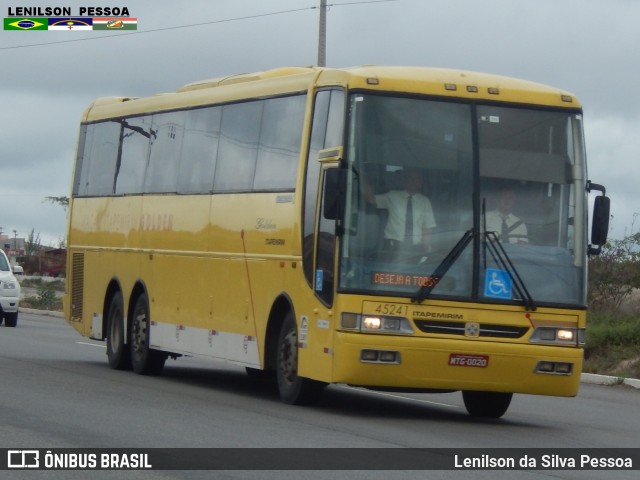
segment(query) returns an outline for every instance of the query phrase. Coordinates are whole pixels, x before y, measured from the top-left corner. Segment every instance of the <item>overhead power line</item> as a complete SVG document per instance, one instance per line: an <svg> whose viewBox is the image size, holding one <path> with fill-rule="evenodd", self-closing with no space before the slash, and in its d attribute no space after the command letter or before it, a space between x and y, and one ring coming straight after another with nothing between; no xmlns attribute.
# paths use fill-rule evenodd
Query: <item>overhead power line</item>
<svg viewBox="0 0 640 480"><path fill-rule="evenodd" d="M245 16L226 19L175 26L165 27L153 29L116 34L112 34L93 37L88 37L58 41L53 41L22 45L0 47L0 50L6 50L19 49L79 42L119 38L123 36L138 35L181 29L246 20L292 13L314 9L338 6L345 6L361 4L389 2L398 0L363 0L359 1L340 3L335 3L319 6L313 6L252 15Z"/></svg>
<svg viewBox="0 0 640 480"><path fill-rule="evenodd" d="M307 10L311 10L317 8L316 6L293 9L254 15L197 23L185 25L165 27L139 31L135 31L113 35L113 34L94 37L86 37L82 38L51 42L46 42L24 45L4 47L0 47L0 50L5 50L25 48L35 47L87 41L91 41L118 38L125 36L146 34L172 30L190 28L208 25L225 23L278 15L285 14Z"/></svg>

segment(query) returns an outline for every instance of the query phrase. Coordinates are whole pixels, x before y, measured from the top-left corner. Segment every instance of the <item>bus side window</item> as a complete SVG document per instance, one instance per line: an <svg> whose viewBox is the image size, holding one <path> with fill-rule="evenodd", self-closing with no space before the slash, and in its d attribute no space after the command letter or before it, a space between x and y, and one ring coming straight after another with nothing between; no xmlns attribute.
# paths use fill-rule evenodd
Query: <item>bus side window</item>
<svg viewBox="0 0 640 480"><path fill-rule="evenodd" d="M222 113L222 106L215 106L188 111L186 117L184 137L177 188L178 193L208 193L212 191L214 172L217 159L217 154L220 137L220 128Z"/></svg>
<svg viewBox="0 0 640 480"><path fill-rule="evenodd" d="M119 147L121 126L120 122L108 121L84 126L81 132L81 139L78 150L78 156L73 191L73 196L96 196L113 194L114 180L116 169Z"/></svg>
<svg viewBox="0 0 640 480"><path fill-rule="evenodd" d="M214 180L214 192L251 191L254 177L257 158L259 140L264 101L249 102L225 105L223 108L221 130Z"/></svg>
<svg viewBox="0 0 640 480"><path fill-rule="evenodd" d="M116 173L115 194L136 194L142 192L142 189L147 167L150 145L150 139L154 134L151 127L151 116L129 118L123 121L122 144L122 150L120 158L120 163Z"/></svg>

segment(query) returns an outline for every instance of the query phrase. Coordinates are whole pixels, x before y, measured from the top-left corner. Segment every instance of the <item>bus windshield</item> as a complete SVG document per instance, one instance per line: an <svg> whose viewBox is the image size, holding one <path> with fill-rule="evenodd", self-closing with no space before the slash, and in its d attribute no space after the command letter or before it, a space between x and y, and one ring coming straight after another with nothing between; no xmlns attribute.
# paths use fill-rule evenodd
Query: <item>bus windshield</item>
<svg viewBox="0 0 640 480"><path fill-rule="evenodd" d="M340 255L339 290L344 291L413 297L423 287L430 287L430 297L522 303L529 298L537 304L585 305L585 173L581 116L579 111L540 109L355 93L350 98L348 143L346 156L347 184Z"/></svg>

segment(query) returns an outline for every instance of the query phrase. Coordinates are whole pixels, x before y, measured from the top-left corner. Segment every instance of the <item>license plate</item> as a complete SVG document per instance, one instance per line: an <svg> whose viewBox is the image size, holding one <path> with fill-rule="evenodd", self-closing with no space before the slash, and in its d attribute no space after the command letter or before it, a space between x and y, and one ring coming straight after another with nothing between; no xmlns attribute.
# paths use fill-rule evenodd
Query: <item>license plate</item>
<svg viewBox="0 0 640 480"><path fill-rule="evenodd" d="M452 353L449 357L449 366L473 367L482 368L487 368L489 361L489 356L485 355L476 355L462 354Z"/></svg>

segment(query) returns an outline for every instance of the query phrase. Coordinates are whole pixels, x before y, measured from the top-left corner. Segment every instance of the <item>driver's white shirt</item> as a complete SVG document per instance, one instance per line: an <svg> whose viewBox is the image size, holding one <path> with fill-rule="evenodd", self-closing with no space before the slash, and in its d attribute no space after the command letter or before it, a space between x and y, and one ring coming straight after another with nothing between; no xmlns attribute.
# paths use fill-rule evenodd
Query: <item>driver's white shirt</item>
<svg viewBox="0 0 640 480"><path fill-rule="evenodd" d="M508 230L508 243L528 243L527 233L527 229L524 223L521 222L519 218L511 213L505 216L497 210L493 210L486 213L486 232L495 232L499 238L501 234L502 224L503 217L505 219Z"/></svg>
<svg viewBox="0 0 640 480"><path fill-rule="evenodd" d="M387 223L384 229L384 238L390 240L395 240L401 242L405 241L405 232L406 208L409 195L405 190L393 190L383 194L375 195L376 204L377 208L387 209L389 213ZM435 227L436 224L431 204L427 197L419 193L412 195L413 229L413 235L412 244L414 245L422 243L422 234L423 230Z"/></svg>

